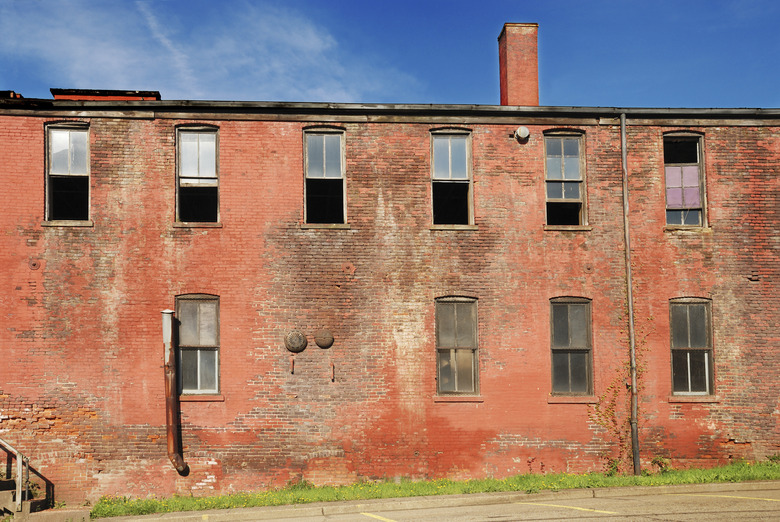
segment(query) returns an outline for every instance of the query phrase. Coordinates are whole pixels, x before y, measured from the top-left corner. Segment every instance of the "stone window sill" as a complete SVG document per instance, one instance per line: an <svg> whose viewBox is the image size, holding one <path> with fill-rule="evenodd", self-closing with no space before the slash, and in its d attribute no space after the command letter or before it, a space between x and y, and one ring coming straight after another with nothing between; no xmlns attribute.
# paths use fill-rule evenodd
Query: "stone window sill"
<svg viewBox="0 0 780 522"><path fill-rule="evenodd" d="M93 227L95 223L91 220L52 220L48 221L43 221L40 226L47 227Z"/></svg>
<svg viewBox="0 0 780 522"><path fill-rule="evenodd" d="M434 403L480 403L484 402L483 396L479 395L439 395L434 397Z"/></svg>
<svg viewBox="0 0 780 522"><path fill-rule="evenodd" d="M596 404L599 400L594 396L589 395L587 396L577 396L555 395L549 395L547 400L548 404Z"/></svg>
<svg viewBox="0 0 780 522"><path fill-rule="evenodd" d="M221 394L204 394L202 395L194 394L191 395L180 395L179 399L181 403L182 402L225 402L225 396Z"/></svg>

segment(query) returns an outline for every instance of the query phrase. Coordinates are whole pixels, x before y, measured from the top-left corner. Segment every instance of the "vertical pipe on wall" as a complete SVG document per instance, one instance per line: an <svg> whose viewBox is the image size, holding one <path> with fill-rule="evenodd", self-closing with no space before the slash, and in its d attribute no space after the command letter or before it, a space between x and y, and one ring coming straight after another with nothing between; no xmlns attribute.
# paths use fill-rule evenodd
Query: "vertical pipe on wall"
<svg viewBox="0 0 780 522"><path fill-rule="evenodd" d="M176 377L176 360L173 339L173 310L163 310L162 315L162 325L164 349L164 360L167 432L167 446L168 456L175 469L181 474L185 474L188 468L181 453L181 432L179 418L179 406Z"/></svg>
<svg viewBox="0 0 780 522"><path fill-rule="evenodd" d="M624 240L625 252L627 296L627 308L629 332L630 366L630 374L631 382L630 386L631 402L630 422L631 434L633 469L635 475L641 474L638 434L638 392L635 335L633 289L629 219L629 206L628 183L626 123L626 116L624 112L620 117L622 166Z"/></svg>

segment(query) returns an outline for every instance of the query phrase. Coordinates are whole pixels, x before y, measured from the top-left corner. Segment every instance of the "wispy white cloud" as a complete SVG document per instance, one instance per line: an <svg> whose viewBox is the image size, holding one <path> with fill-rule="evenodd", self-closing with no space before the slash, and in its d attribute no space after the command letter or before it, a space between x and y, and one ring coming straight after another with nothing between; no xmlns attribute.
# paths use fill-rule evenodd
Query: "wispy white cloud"
<svg viewBox="0 0 780 522"><path fill-rule="evenodd" d="M214 6L214 2L140 1L129 4L96 0L31 0L24 2L0 0L0 89L21 90L32 79L56 87L159 90L165 99L210 99L332 101L338 102L386 100L399 96L406 88L419 86L415 79L401 71L375 65L369 57L360 55L360 50L342 48L328 29L298 11L265 3L231 2ZM49 96L39 92L34 96Z"/></svg>

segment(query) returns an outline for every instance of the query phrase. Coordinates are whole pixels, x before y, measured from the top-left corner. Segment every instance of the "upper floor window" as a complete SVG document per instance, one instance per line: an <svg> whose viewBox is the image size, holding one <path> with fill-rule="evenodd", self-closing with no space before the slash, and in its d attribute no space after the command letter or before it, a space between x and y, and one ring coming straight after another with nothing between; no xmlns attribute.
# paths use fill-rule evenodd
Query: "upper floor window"
<svg viewBox="0 0 780 522"><path fill-rule="evenodd" d="M345 187L343 133L337 132L305 132L305 222L312 224L345 224Z"/></svg>
<svg viewBox="0 0 780 522"><path fill-rule="evenodd" d="M591 316L590 301L586 299L564 298L551 299L551 340L552 362L552 392L558 394L592 394Z"/></svg>
<svg viewBox="0 0 780 522"><path fill-rule="evenodd" d="M432 134L433 159L432 164L432 187L433 225L468 225L473 223L472 214L472 182L471 167L470 134Z"/></svg>
<svg viewBox="0 0 780 522"><path fill-rule="evenodd" d="M585 184L581 150L582 146L582 137L575 135L549 135L545 137L546 171L546 225L585 225Z"/></svg>
<svg viewBox="0 0 780 522"><path fill-rule="evenodd" d="M217 222L219 218L218 171L218 134L216 129L205 129L183 128L178 130L178 153L177 222Z"/></svg>
<svg viewBox="0 0 780 522"><path fill-rule="evenodd" d="M680 299L670 301L670 326L671 342L673 394L701 395L711 394L713 386L713 370L710 301L701 299Z"/></svg>
<svg viewBox="0 0 780 522"><path fill-rule="evenodd" d="M179 381L182 393L219 393L219 298L215 296L199 294L177 296L176 303L176 316L178 321Z"/></svg>
<svg viewBox="0 0 780 522"><path fill-rule="evenodd" d="M679 225L704 226L704 194L703 171L701 159L701 138L697 136L668 135L663 138L666 202L666 225Z"/></svg>
<svg viewBox="0 0 780 522"><path fill-rule="evenodd" d="M476 394L478 389L477 325L477 303L475 299L453 297L436 299L436 339L437 361L437 390L439 394Z"/></svg>
<svg viewBox="0 0 780 522"><path fill-rule="evenodd" d="M47 129L47 150L46 203L46 220L74 220L85 221L90 219L90 203L89 132L86 127L66 127L52 126Z"/></svg>

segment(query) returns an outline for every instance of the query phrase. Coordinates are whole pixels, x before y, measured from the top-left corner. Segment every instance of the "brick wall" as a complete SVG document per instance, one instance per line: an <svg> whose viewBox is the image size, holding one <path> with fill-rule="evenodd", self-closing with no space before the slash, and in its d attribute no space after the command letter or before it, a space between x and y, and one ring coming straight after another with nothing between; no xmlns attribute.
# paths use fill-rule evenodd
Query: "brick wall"
<svg viewBox="0 0 780 522"><path fill-rule="evenodd" d="M419 122L412 118L372 122L322 120L345 128L347 228L307 228L303 224L303 129L312 125L311 118L188 119L90 117L92 227L44 227L44 124L56 118L0 116L2 194L10 203L0 218L1 315L0 435L30 455L32 466L54 483L58 499L94 499L101 495L202 494L264 488L303 478L321 484L389 477L499 477L514 473L599 470L625 450L626 393L627 325L619 126L589 119L530 123L531 139L521 144L512 137L517 122ZM684 127L704 132L710 228L696 231L665 231L662 133L674 129L660 124L628 127L635 304L640 353L640 430L643 464L660 455L682 465L761 457L778 452L778 355L778 169L780 145L775 127ZM184 457L192 470L180 477L167 460L161 310L174 307L176 295L204 292L220 296L220 395L181 402ZM220 228L175 228L175 126L199 122L219 125ZM680 297L712 298L716 382L713 398L682 400L670 396L669 299ZM477 298L479 315L479 397L453 400L437 397L433 299L450 294ZM550 396L550 298L565 296L592 299L594 396L570 399ZM471 130L475 229L431 229L430 131L443 125ZM588 226L578 230L545 230L544 130L571 127L585 132ZM284 335L294 328L308 334L309 348L294 356L284 348ZM317 348L312 334L323 327L332 331L336 341L330 349ZM598 417L613 389L617 403L616 414Z"/></svg>

